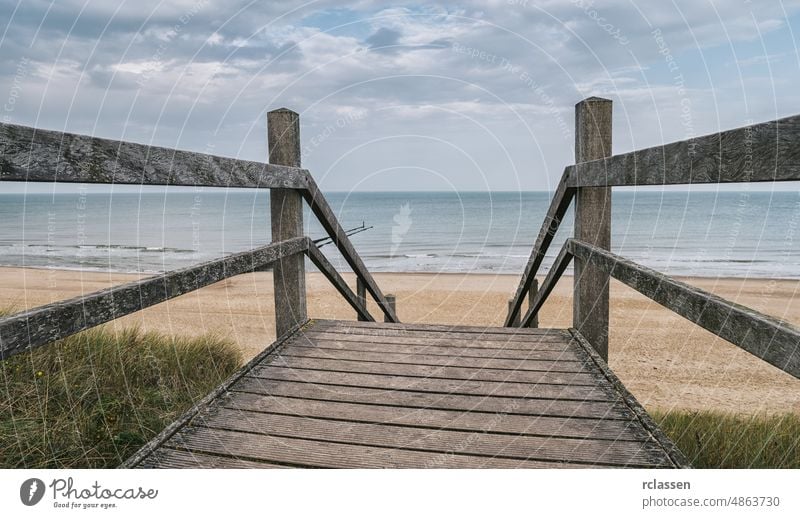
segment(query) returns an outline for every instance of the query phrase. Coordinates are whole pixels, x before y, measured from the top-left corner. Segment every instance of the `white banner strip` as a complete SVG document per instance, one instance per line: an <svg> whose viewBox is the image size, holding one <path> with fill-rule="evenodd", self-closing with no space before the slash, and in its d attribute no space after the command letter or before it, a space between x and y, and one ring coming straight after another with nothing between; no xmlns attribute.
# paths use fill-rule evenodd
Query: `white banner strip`
<svg viewBox="0 0 800 518"><path fill-rule="evenodd" d="M246 517L257 511L259 516L387 517L432 516L440 517L535 516L641 516L800 516L797 492L800 473L792 470L664 471L636 470L544 470L538 471L472 470L452 471L430 470L343 471L311 470L185 470L181 471L95 470L0 470L2 516L77 516L96 515L113 517L170 516L182 517L194 512L201 516Z"/></svg>

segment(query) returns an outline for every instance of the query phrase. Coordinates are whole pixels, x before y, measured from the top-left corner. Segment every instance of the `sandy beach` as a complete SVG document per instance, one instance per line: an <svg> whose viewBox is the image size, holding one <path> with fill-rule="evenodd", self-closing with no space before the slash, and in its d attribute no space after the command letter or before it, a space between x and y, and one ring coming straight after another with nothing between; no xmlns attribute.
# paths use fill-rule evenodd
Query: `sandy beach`
<svg viewBox="0 0 800 518"><path fill-rule="evenodd" d="M800 414L800 381L692 324L615 281L613 285L610 342L610 366L646 408L664 410L676 408L695 410L710 409L747 414L793 411ZM228 337L239 345L248 359L274 339L274 311L271 273L246 274L172 300L107 325L123 327L137 325L144 329L177 335L194 335L212 332ZM465 274L408 274L378 273L375 277L384 292L397 294L397 310L401 321L477 325L499 325L506 314L507 302L519 280L517 275ZM0 268L0 305L20 310L88 293L140 277L128 274L13 268ZM714 279L692 278L685 281L729 299L793 323L800 323L800 281L756 279ZM320 273L308 273L309 316L320 318L354 319L354 313ZM541 327L570 327L572 278L564 277L541 312ZM352 276L345 277L354 285Z"/></svg>

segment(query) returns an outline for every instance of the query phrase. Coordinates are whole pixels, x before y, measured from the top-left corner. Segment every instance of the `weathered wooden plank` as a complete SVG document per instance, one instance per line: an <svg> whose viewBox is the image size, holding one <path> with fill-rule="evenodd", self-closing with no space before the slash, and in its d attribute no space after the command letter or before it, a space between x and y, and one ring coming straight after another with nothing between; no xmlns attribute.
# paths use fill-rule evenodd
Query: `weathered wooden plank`
<svg viewBox="0 0 800 518"><path fill-rule="evenodd" d="M459 411L424 408L401 408L383 405L379 403L369 404L289 398L240 392L232 395L222 403L225 408L278 415L286 415L353 422L376 423L423 428L431 435L442 430L451 430L482 433L500 433L523 436L584 438L602 434L596 427L605 427L606 434L602 440L642 442L648 435L637 435L628 428L626 420L609 420L602 426L603 420L589 419L574 419L544 416L524 416L507 413L514 409L512 400L498 407L492 412ZM282 434L294 437L324 440L324 437L307 437L299 430L294 433ZM335 425L330 425L332 434ZM195 420L193 424L200 422L207 422ZM397 446L387 444L381 446Z"/></svg>
<svg viewBox="0 0 800 518"><path fill-rule="evenodd" d="M258 462L223 456L209 455L202 453L184 451L167 448L161 448L146 459L139 467L144 468L175 469L191 468L198 469L245 469L286 468L286 466L264 462Z"/></svg>
<svg viewBox="0 0 800 518"><path fill-rule="evenodd" d="M305 257L301 255L285 256L274 263L273 270L274 301L276 333L279 337L295 326L307 321L307 313L305 277ZM273 164L299 168L301 164L301 152L299 114L287 109L271 110L267 115L267 137L269 153L269 162ZM297 189L274 188L270 190L270 218L272 242L275 243L304 236L303 213L303 197Z"/></svg>
<svg viewBox="0 0 800 518"><path fill-rule="evenodd" d="M298 339L313 342L320 339L358 343L368 343L388 345L405 345L458 347L482 349L494 349L532 351L539 350L562 351L568 349L569 345L561 338L555 339L546 338L542 340L532 341L506 340L502 341L494 340L455 338L426 338L399 336L375 336L364 334L357 334L330 332L316 332L313 327L308 331L304 332Z"/></svg>
<svg viewBox="0 0 800 518"><path fill-rule="evenodd" d="M573 325L595 348L603 359L608 359L609 295L609 279L607 274L580 258L576 258L574 266L573 313ZM578 103L575 108L575 162L580 163L610 156L612 147L612 101L592 96ZM612 199L610 187L578 187L575 196L575 206L574 237L608 251L611 245L611 209Z"/></svg>
<svg viewBox="0 0 800 518"><path fill-rule="evenodd" d="M599 419L603 421L625 420L629 421L635 416L618 401L588 401L549 399L532 399L528 398L447 394L350 386L325 385L284 380L271 380L247 377L240 380L231 390L273 396L372 404L379 403L383 405L407 408L422 408L494 413L503 408L506 413L516 415L570 418ZM596 422L598 433L604 430L617 430L614 426Z"/></svg>
<svg viewBox="0 0 800 518"><path fill-rule="evenodd" d="M570 337L561 333L539 334L529 334L525 333L513 334L496 334L487 329L485 332L445 331L440 331L388 329L371 329L360 327L331 326L327 327L311 325L308 332L335 333L353 336L357 335L374 337L380 339L387 337L418 337L436 339L469 340L476 341L512 342L535 343L539 341L555 341L568 342Z"/></svg>
<svg viewBox="0 0 800 518"><path fill-rule="evenodd" d="M553 336L570 339L571 335L566 330L547 328L514 328L470 325L417 323L392 323L380 322L370 323L354 321L348 321L321 319L312 319L311 328L335 328L345 330L363 329L374 330L394 329L407 331L428 332L442 332L449 333L453 332L474 333L482 335L493 335L497 334L530 337Z"/></svg>
<svg viewBox="0 0 800 518"><path fill-rule="evenodd" d="M391 349L391 353L399 355L426 355L465 358L484 358L514 360L521 360L580 361L573 351L568 348L564 348L560 350L516 349L470 347L460 347L453 345L444 346L410 345L394 344ZM387 345L378 343L322 339L309 340L300 338L292 342L292 346L313 349L350 351L356 353L362 352L373 353L386 353Z"/></svg>
<svg viewBox="0 0 800 518"><path fill-rule="evenodd" d="M517 371L490 369L472 369L459 367L389 364L340 360L311 359L277 356L269 364L276 366L297 369L308 369L371 374L378 374L460 380L493 381L508 383L547 384L592 385L596 383L596 377L589 373L579 373L550 371L546 372L532 371Z"/></svg>
<svg viewBox="0 0 800 518"><path fill-rule="evenodd" d="M566 169L554 194L531 253L526 265L519 285L513 299L513 303L504 325L509 328L518 315L525 296L528 292L546 254L575 195L575 189L567 186L568 175Z"/></svg>
<svg viewBox="0 0 800 518"><path fill-rule="evenodd" d="M336 448L336 444L354 444L403 450L423 451L448 455L458 454L497 458L559 462L563 461L590 464L649 467L666 465L670 462L655 444L637 441L633 435L621 430L618 437L611 440L585 439L530 435L525 432L540 430L547 418L527 418L523 432L512 437L494 433L519 417L500 415L474 423L478 428L461 431L450 429L449 422L459 427L462 422L482 416L474 414L461 414L448 421L447 427L437 428L398 426L400 419L386 421L384 417L366 416L367 421L349 420L352 415L347 409L355 406L353 413L358 419L360 410L379 415L380 407L339 403L331 404L332 410L342 408L342 418L348 422L307 417L303 414L295 415L264 414L259 409L263 406L269 408L276 406L268 398L246 395L236 396L227 408L198 420L197 425L274 436L332 442L326 448ZM312 412L333 413L324 411L325 403L294 400L293 403L307 403ZM413 411L403 416L407 419L427 423L424 411ZM566 428L578 424L579 419L561 425ZM584 433L590 436L592 431L588 426ZM248 411L252 407L257 411Z"/></svg>
<svg viewBox="0 0 800 518"><path fill-rule="evenodd" d="M269 245L133 282L36 308L0 319L0 359L58 340L87 329L239 274L245 273L274 262L282 257L301 253L307 248L308 239L303 237Z"/></svg>
<svg viewBox="0 0 800 518"><path fill-rule="evenodd" d="M574 255L589 260L615 278L663 306L788 373L800 379L800 329L788 322L777 319L721 298L594 246L570 239L566 244Z"/></svg>
<svg viewBox="0 0 800 518"><path fill-rule="evenodd" d="M366 308L365 300L362 297L355 295L341 276L313 242L310 242L307 252L308 256L315 265L331 283L356 312L359 319L369 322L374 322L374 319Z"/></svg>
<svg viewBox="0 0 800 518"><path fill-rule="evenodd" d="M365 285L366 290L370 293L386 317L392 322L399 322L396 316L377 284L353 246L349 238L337 219L335 214L312 177L308 174L305 188L303 194L312 211L337 247L345 260L356 275L361 278Z"/></svg>
<svg viewBox="0 0 800 518"><path fill-rule="evenodd" d="M173 437L167 445L173 448L212 454L218 454L303 467L338 468L344 467L369 469L384 468L421 468L433 464L438 468L534 468L576 467L565 463L517 460L463 455L438 455L434 453L297 439L198 427L190 427Z"/></svg>
<svg viewBox="0 0 800 518"><path fill-rule="evenodd" d="M398 354L383 352L346 351L331 349L327 350L309 347L292 347L284 350L281 354L286 357L293 357L346 360L381 363L435 366L464 367L468 368L531 371L587 372L586 364L576 361L518 359L514 360L487 358L462 358L455 356L420 355Z"/></svg>
<svg viewBox="0 0 800 518"><path fill-rule="evenodd" d="M560 279L573 257L565 245L562 247L553 264L529 308L525 315L521 320L521 326L525 327L529 326L536 316L544 303Z"/></svg>
<svg viewBox="0 0 800 518"><path fill-rule="evenodd" d="M342 372L313 369L289 369L277 366L266 365L252 368L248 376L271 380L287 380L325 385L352 386L390 390L405 390L446 394L472 395L542 399L558 399L582 401L614 401L619 398L610 388L603 385L574 385L509 383L474 380L436 379L382 374Z"/></svg>
<svg viewBox="0 0 800 518"><path fill-rule="evenodd" d="M40 129L11 124L0 123L0 181L103 183L157 185L302 189L306 187L308 174L305 170L194 152Z"/></svg>
<svg viewBox="0 0 800 518"><path fill-rule="evenodd" d="M660 146L648 148L568 167L568 187L605 186L629 186L782 181L800 181L800 114L788 117Z"/></svg>

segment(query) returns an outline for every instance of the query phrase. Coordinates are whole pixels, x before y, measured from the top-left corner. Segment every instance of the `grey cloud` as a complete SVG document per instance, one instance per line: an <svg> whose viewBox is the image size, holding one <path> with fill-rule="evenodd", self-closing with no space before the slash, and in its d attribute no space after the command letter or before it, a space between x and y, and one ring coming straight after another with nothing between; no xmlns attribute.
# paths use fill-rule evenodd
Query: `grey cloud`
<svg viewBox="0 0 800 518"><path fill-rule="evenodd" d="M31 62L19 88L20 100L11 116L14 121L203 150L213 141L215 153L263 159L265 110L284 104L302 112L309 129L334 124L348 108L364 110L365 117L341 126L312 156L310 165L324 169L348 150L373 139L402 134L430 135L454 141L490 165L492 154L505 152L494 144L485 149L486 131L513 149L516 166L548 171L526 186L545 187L573 152L561 128L572 128L571 107L582 95L597 94L614 97L620 114L618 144L641 144L642 139L683 138L679 100L670 81L651 84L646 66L658 71L666 66L652 33L660 29L674 56L733 40L750 41L757 32L753 17L764 31L779 31L786 22L778 4L760 5L754 14L732 4L696 2L634 4L622 0L597 3L595 16L578 1L522 2L463 0L458 6L429 4L425 9L412 5L383 17L384 2L319 2L292 12L305 1L267 2L205 0L162 3L156 0L116 3L91 0L79 16L85 0L59 0L47 14L48 0L27 0L10 17L16 3L0 1L0 13L12 22L0 47L0 99L13 88L16 66L23 58ZM718 104L727 100L737 107L737 88L702 83L689 89L698 133L737 115L733 109L716 116L711 87L719 90ZM303 20L333 8L350 8L361 32L326 34L303 25ZM385 145L373 155L362 155L333 187L342 189L387 158ZM787 100L798 71L783 66L772 83ZM762 111L746 115L756 120L769 118L771 93L748 104ZM445 167L434 150L416 143L414 149L429 149L415 158ZM514 188L498 171L498 188ZM783 3L790 15L798 10L798 1ZM661 127L653 127L649 114L658 111ZM755 73L767 73L760 67L747 67Z"/></svg>

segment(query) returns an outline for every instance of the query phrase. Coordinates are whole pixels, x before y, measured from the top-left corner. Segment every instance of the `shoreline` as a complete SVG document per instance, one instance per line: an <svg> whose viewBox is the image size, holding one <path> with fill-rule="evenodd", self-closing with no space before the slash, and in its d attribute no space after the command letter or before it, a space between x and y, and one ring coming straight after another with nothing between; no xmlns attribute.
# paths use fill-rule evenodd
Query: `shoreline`
<svg viewBox="0 0 800 518"><path fill-rule="evenodd" d="M716 410L741 414L800 413L800 381L656 304L615 280L611 286L610 367L648 410ZM235 277L105 324L115 330L137 325L144 331L190 336L212 333L224 336L238 344L247 360L274 340L274 311L272 273L260 272ZM493 273L401 273L375 272L374 276L383 292L397 295L397 310L401 320L408 322L472 325L502 325L508 301L516 289L520 275ZM30 268L0 267L0 304L22 310L92 292L143 277L145 274ZM800 280L685 277L680 279L710 292L794 324L800 323ZM309 317L355 320L355 313L319 272L307 273ZM570 328L572 324L572 278L560 280L540 313L541 327ZM354 275L344 272L345 280L354 287ZM377 307L370 301L369 310L377 315Z"/></svg>

